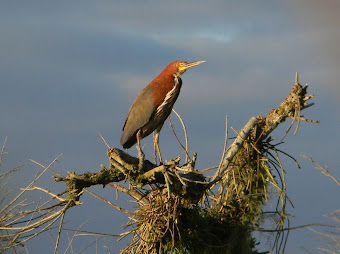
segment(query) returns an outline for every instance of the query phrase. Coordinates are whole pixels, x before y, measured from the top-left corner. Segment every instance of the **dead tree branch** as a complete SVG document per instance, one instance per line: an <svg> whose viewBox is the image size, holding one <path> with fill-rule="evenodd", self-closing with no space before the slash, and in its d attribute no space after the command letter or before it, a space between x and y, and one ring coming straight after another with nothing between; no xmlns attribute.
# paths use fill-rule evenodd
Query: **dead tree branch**
<svg viewBox="0 0 340 254"><path fill-rule="evenodd" d="M49 220L53 222L63 217L67 209L80 203L80 198L84 191L89 193L115 208L132 216L126 227L134 228L122 236L132 233L132 242L123 252L128 253L163 253L186 248L190 253L223 251L223 253L250 253L255 246L250 232L262 214L262 208L268 199L267 191L268 185L273 186L278 193L281 210L277 209L276 213L278 217L277 225L278 239L285 228L285 222L289 215L285 212L286 202L290 200L286 195L285 172L278 155L280 151L271 142L269 135L282 123L288 118L292 118L292 125L297 122L295 133L298 129L300 121L319 122L306 119L301 115L301 111L313 105L307 103L314 95L307 95L307 88L300 85L297 77L288 97L276 108L271 110L266 117L260 116L252 117L241 131L236 131L237 137L228 149L224 148L221 163L213 177L209 178L202 174L205 170L200 171L195 168L197 153L193 154L192 159L187 155L188 160L184 165L180 164L180 157L171 160L162 165L156 165L141 157L136 158L117 148L109 148L107 153L110 165L107 169L103 164L98 172L78 174L70 172L64 177L47 167L42 166L44 171L49 170L55 174L54 181L66 183L66 198L54 194L45 189L29 186L27 190L37 189L42 191L60 202L52 207L65 206L55 213L51 212L42 219L30 226L48 224ZM139 206L136 210L131 212L117 206L111 202L86 189L94 185L107 185L127 194L134 198ZM131 185L129 190L113 182L129 181ZM11 230L11 224L0 229ZM13 223L12 227L18 230L28 230L15 227Z"/></svg>

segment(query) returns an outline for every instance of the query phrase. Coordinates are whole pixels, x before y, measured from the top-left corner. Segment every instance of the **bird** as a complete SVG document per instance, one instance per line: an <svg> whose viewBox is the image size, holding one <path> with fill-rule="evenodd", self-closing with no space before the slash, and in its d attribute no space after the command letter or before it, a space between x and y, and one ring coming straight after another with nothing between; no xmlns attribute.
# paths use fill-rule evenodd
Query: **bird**
<svg viewBox="0 0 340 254"><path fill-rule="evenodd" d="M146 137L156 130L154 138L154 146L157 151L160 162L162 163L162 159L159 148L159 134L165 121L169 116L176 101L179 95L182 85L181 75L188 69L201 64L206 61L199 61L189 62L178 60L171 63L157 76L139 93L129 110L122 131L123 131L120 142L124 149L128 149L137 143L137 150L141 152L140 145L140 140Z"/></svg>

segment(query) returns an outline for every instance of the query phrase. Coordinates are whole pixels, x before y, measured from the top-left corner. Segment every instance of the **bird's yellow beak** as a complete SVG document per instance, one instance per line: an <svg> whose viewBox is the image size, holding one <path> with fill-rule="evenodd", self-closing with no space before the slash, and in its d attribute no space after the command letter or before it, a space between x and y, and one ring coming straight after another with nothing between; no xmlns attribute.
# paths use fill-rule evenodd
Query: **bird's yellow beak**
<svg viewBox="0 0 340 254"><path fill-rule="evenodd" d="M205 60L201 61L190 62L188 63L184 62L179 65L178 70L181 72L183 72L190 68L201 64L205 62Z"/></svg>

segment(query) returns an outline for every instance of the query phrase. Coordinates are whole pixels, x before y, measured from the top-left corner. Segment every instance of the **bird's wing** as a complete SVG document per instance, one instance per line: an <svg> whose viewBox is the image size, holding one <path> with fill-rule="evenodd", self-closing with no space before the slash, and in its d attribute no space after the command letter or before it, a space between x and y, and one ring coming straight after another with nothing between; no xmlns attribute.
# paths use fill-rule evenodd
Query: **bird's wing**
<svg viewBox="0 0 340 254"><path fill-rule="evenodd" d="M128 114L123 128L123 132L121 140L122 145L126 143L131 137L135 138L134 136L138 130L140 128L147 124L154 110L153 104L152 87L149 86L143 89L137 97L131 107Z"/></svg>

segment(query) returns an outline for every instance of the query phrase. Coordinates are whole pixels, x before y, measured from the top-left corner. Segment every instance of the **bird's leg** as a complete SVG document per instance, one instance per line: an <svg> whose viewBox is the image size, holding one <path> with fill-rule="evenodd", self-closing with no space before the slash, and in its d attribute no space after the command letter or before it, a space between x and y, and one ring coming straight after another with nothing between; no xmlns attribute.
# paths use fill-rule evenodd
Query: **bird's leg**
<svg viewBox="0 0 340 254"><path fill-rule="evenodd" d="M158 128L157 128L154 140L154 143L156 150L157 151L160 163L161 164L163 164L163 162L160 151L159 146L159 134L162 127L162 126Z"/></svg>
<svg viewBox="0 0 340 254"><path fill-rule="evenodd" d="M144 162L145 156L142 150L140 145L141 135L141 130L139 130L136 135L137 143L136 148L137 148L139 163L139 169L142 169L143 168L143 164Z"/></svg>
<svg viewBox="0 0 340 254"><path fill-rule="evenodd" d="M154 161L156 165L157 163L157 153L155 143L155 132L153 132L153 136L154 146Z"/></svg>

